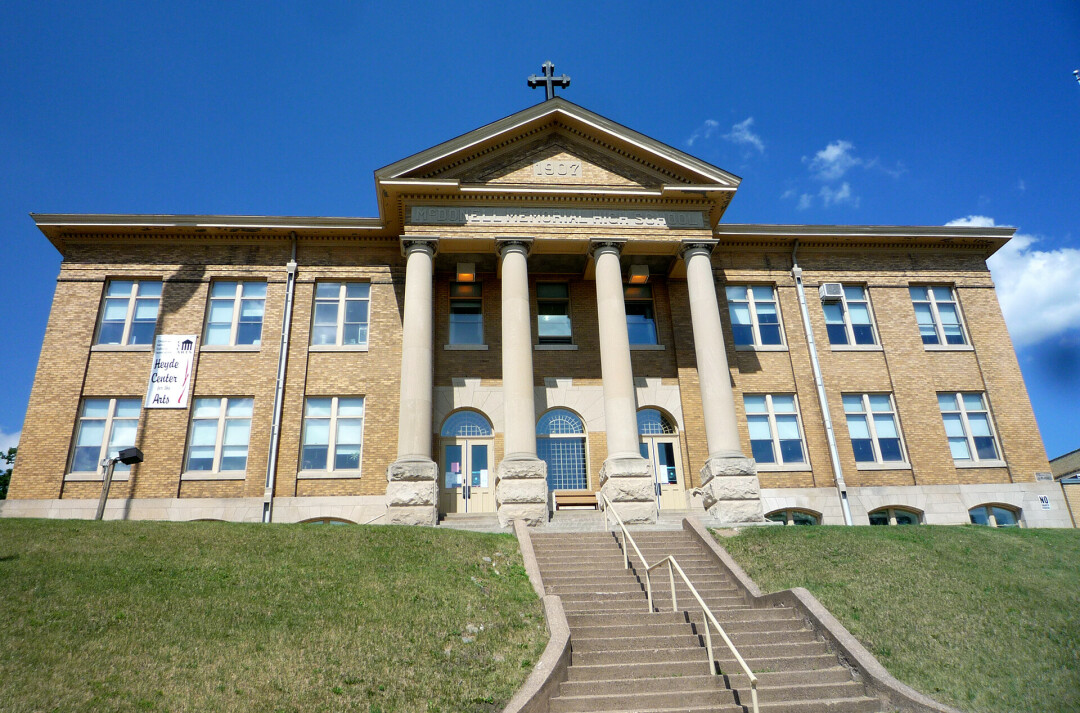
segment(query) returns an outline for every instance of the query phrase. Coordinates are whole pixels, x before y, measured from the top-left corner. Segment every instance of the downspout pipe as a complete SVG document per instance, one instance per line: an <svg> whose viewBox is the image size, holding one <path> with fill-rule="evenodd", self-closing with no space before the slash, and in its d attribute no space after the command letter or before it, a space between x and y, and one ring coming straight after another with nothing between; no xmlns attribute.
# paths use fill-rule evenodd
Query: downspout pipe
<svg viewBox="0 0 1080 713"><path fill-rule="evenodd" d="M262 510L262 522L267 523L271 522L281 426L286 375L297 267L296 258L297 236L294 230L291 234L291 258L286 267L286 298L283 314L273 412L273 418Z"/></svg>
<svg viewBox="0 0 1080 713"><path fill-rule="evenodd" d="M800 309L807 339L812 369L826 434L833 471L845 525L852 526L852 522L846 486L839 457L835 434L827 399L811 323L808 310L802 278L802 271L797 262L797 252L800 242L795 239L792 252L792 267L791 274L795 281Z"/></svg>

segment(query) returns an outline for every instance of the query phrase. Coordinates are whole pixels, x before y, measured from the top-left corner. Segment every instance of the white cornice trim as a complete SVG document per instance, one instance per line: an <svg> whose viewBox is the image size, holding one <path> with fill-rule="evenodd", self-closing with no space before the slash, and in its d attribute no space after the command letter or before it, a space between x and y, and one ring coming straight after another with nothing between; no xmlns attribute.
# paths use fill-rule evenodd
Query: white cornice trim
<svg viewBox="0 0 1080 713"><path fill-rule="evenodd" d="M119 227L126 228L141 227L164 228L264 228L287 230L311 229L382 230L383 224L376 218L322 217L253 216L187 215L137 215L115 214L30 214L39 229L54 228L98 228Z"/></svg>
<svg viewBox="0 0 1080 713"><path fill-rule="evenodd" d="M1018 228L1010 227L915 226L820 225L722 224L718 224L714 230L715 235L728 237L745 236L788 237L796 238L803 237L892 237L943 238L969 238L1006 239L1011 237Z"/></svg>
<svg viewBox="0 0 1080 713"><path fill-rule="evenodd" d="M492 193L547 194L553 195L564 194L583 194L658 197L662 196L662 191L643 189L573 188L568 188L563 186L547 188L534 188L499 186L464 186L460 189L462 193Z"/></svg>

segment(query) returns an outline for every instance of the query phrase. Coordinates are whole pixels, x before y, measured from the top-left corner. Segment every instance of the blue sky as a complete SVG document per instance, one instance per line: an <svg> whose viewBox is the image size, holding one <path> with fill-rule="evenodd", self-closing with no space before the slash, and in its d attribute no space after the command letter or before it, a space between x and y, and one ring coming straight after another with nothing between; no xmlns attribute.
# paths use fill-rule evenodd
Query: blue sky
<svg viewBox="0 0 1080 713"><path fill-rule="evenodd" d="M21 428L61 259L26 215L32 212L169 213L374 216L373 170L542 100L542 91L527 89L525 78L549 58L573 80L565 98L744 177L726 222L942 225L953 221L1018 226L1020 237L991 265L1049 456L1080 448L1077 408L1080 397L1080 87L1071 72L1080 66L1080 2L737 3L731 2L492 3L488 4L319 2L205 3L17 1L0 4L0 234L7 263L0 290L9 317L0 354L0 445L11 443Z"/></svg>

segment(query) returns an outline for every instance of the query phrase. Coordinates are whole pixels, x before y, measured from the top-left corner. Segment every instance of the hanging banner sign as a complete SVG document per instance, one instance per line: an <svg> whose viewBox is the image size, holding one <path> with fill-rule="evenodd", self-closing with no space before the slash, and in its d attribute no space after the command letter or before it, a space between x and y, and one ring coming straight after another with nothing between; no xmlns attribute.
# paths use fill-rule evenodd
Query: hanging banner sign
<svg viewBox="0 0 1080 713"><path fill-rule="evenodd" d="M156 339L153 357L153 363L144 405L145 408L187 408L194 376L193 371L197 342L197 335L159 335Z"/></svg>

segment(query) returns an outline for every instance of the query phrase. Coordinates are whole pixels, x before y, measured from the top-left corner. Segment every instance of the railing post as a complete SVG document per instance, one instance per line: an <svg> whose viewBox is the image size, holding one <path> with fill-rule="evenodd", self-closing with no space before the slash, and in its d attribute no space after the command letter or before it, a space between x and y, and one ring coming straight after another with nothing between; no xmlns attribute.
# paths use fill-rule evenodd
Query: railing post
<svg viewBox="0 0 1080 713"><path fill-rule="evenodd" d="M669 557L668 562L669 577L672 599L673 612L678 612L677 604L677 600L674 576L674 572L671 559Z"/></svg>
<svg viewBox="0 0 1080 713"><path fill-rule="evenodd" d="M623 532L623 540L622 547L624 554L624 569L629 569L629 561L627 543L627 536L625 530Z"/></svg>
<svg viewBox="0 0 1080 713"><path fill-rule="evenodd" d="M716 675L716 667L711 635L711 626L707 616L703 607L703 620L706 637L706 643L709 663L710 675Z"/></svg>
<svg viewBox="0 0 1080 713"><path fill-rule="evenodd" d="M645 573L646 575L647 594L648 602L648 609L649 613L653 613L653 602L651 582L651 574L647 569Z"/></svg>

